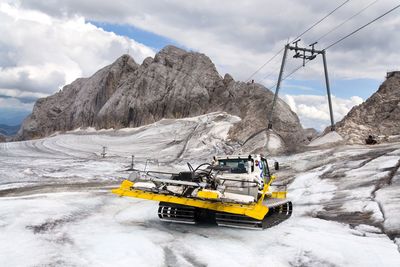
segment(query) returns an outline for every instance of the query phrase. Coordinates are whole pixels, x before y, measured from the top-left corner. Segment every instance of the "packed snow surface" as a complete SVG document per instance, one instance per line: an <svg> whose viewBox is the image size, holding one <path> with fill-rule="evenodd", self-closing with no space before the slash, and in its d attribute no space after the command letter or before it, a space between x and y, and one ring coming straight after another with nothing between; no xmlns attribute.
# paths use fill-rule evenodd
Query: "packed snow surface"
<svg viewBox="0 0 400 267"><path fill-rule="evenodd" d="M338 142L343 140L342 136L339 135L336 131L332 131L322 136L317 138L311 142L308 146L319 146Z"/></svg>
<svg viewBox="0 0 400 267"><path fill-rule="evenodd" d="M186 161L197 163L211 159L212 155L232 152L235 148L227 145L227 131L238 118L226 116L224 120L216 120L216 114L184 120L164 120L152 125L131 129L105 131L79 130L39 140L0 144L0 266L261 266L400 266L400 203L399 199L400 185L399 167L400 153L400 143L372 146L345 146L310 151L288 156L277 157L281 164L281 170L276 173L280 183L288 183L288 195L294 203L294 213L288 220L274 227L261 231L219 227L212 225L185 225L161 222L157 215L158 202L118 197L110 193L110 189L116 187L129 173L122 170L130 167L131 155L135 155L135 168L160 169L186 168ZM106 146L106 157L101 156L102 146Z"/></svg>

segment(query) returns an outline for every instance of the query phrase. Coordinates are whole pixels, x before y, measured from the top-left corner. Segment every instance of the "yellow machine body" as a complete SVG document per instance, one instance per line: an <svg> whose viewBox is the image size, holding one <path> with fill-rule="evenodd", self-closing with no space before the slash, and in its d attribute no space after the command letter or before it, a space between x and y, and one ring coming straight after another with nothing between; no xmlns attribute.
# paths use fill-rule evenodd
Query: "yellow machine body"
<svg viewBox="0 0 400 267"><path fill-rule="evenodd" d="M112 192L117 195L150 200L161 202L170 203L205 209L221 212L243 215L259 220L262 220L268 212L269 209L263 202L266 195L282 199L286 198L286 192L268 192L269 187L275 177L273 177L268 184L265 185L261 196L257 202L247 204L227 202L223 202L218 199L218 195L210 190L199 191L196 198L192 198L155 193L133 188L134 182L125 179L121 184L119 188L113 189Z"/></svg>
<svg viewBox="0 0 400 267"><path fill-rule="evenodd" d="M216 191L203 189L204 190L202 190L197 193L197 197L199 198L206 199L218 199L220 196L219 192Z"/></svg>

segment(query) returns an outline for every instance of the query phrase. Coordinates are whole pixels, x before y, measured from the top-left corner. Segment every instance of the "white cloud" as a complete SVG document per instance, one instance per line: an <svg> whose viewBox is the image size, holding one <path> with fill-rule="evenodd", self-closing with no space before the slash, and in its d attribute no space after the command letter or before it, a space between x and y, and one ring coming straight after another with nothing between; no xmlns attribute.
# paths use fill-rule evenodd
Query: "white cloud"
<svg viewBox="0 0 400 267"><path fill-rule="evenodd" d="M0 4L0 36L3 36L0 40L0 95L21 98L27 98L42 97L56 92L61 87L79 77L91 75L100 68L112 62L128 50L139 63L146 57L155 55L153 50L133 40L107 32L85 21L83 17L78 15L55 17L36 10L27 9L14 4L9 4L4 2ZM3 98L0 104L0 108L11 107L24 109L28 106L7 98Z"/></svg>
<svg viewBox="0 0 400 267"><path fill-rule="evenodd" d="M48 94L42 93L34 92L18 90L19 89L8 89L0 88L0 95L2 96L16 98L40 98L48 96L46 95Z"/></svg>
<svg viewBox="0 0 400 267"><path fill-rule="evenodd" d="M293 96L289 95L285 95L283 98L283 99L290 107L293 112L297 113L297 108L296 103Z"/></svg>
<svg viewBox="0 0 400 267"><path fill-rule="evenodd" d="M71 0L67 1L55 0L50 1L34 0L0 0L0 59L0 89L34 93L49 94L57 90L59 86L70 82L79 76L88 76L101 67L110 63L129 49L139 63L144 57L155 54L151 49L130 39L106 32L84 21L90 20L120 24L128 24L174 40L187 48L205 53L215 62L222 75L227 71L239 80L246 79L256 69L284 45L286 41L293 38L337 6L341 2L333 1L305 0L286 0L276 1L254 0L240 1L222 0L218 1L204 0L200 1L172 0L166 1L144 0L131 1L119 0ZM400 46L400 36L397 32L400 25L400 17L396 11L331 49L327 53L330 80L370 78L381 80L387 70L399 69ZM309 97L293 96L288 102L298 113L304 125L320 128L329 124L329 115L325 99ZM388 0L379 2L362 14L322 40L318 45L320 49L398 4L398 0ZM301 38L307 45L358 11L368 3L361 0L353 0ZM255 77L256 81L270 86L275 82L281 58L281 54ZM303 79L324 79L320 58L307 65L307 68L296 73L295 77ZM342 118L352 106L361 100L354 98L350 100L334 98L335 120ZM300 63L289 56L287 73ZM271 70L275 74L261 81Z"/></svg>
<svg viewBox="0 0 400 267"><path fill-rule="evenodd" d="M313 95L289 95L287 94L282 97L284 101L288 104L293 111L297 113L304 128L314 128L321 131L330 124L330 117L329 112L328 101L326 96ZM349 99L345 99L332 96L332 106L335 123L340 120L349 112L351 108L362 103L363 99L357 96L353 96Z"/></svg>
<svg viewBox="0 0 400 267"><path fill-rule="evenodd" d="M4 109L12 110L17 108L15 107L19 107L17 109L21 111L31 111L33 107L33 103L25 103L16 98L4 98L0 97L0 110L6 110Z"/></svg>
<svg viewBox="0 0 400 267"><path fill-rule="evenodd" d="M286 41L293 38L340 4L338 1L300 0L289 0L273 1L257 0L237 1L225 0L213 1L209 0L195 1L178 0L162 1L148 0L142 1L108 0L74 0L66 1L56 0L44 3L38 0L20 0L21 4L32 9L40 10L52 16L72 16L79 15L89 19L113 23L127 23L143 29L172 39L189 48L203 52L210 56L217 65L220 71L232 73L236 79L245 79L259 66L283 46ZM400 26L400 17L396 11L328 51L328 62L332 78L368 78L381 79L387 70L399 68L400 51L398 49L400 42L400 35L395 33ZM398 4L398 0L388 0L379 2L320 41L319 47L324 47L381 14L390 8ZM368 4L361 0L354 0L349 2L322 23L302 37L305 44L309 44L337 25L356 13ZM298 75L303 78L321 74L321 65L309 66L308 71ZM268 66L255 78L258 82L280 62Z"/></svg>

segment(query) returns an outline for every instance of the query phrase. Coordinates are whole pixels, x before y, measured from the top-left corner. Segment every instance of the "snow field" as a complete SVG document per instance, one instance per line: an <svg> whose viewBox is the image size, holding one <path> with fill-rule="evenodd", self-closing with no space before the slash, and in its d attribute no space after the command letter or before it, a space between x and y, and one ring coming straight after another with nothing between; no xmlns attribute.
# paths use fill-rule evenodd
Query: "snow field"
<svg viewBox="0 0 400 267"><path fill-rule="evenodd" d="M399 172L396 168L400 158L400 143L370 147L356 146L345 146L309 151L295 155L275 157L283 166L277 175L289 183L288 194L294 204L294 212L291 218L273 228L258 231L202 225L196 226L159 222L156 202L117 197L109 191L129 174L122 171L130 166L130 155L135 154L135 168L144 169L147 159L159 159L159 164L153 161L148 162L147 169L171 169L176 167L186 169L186 161L200 163L216 154L233 150L226 142L228 129L237 118L229 117L225 120L215 120L216 115L179 120L164 120L152 125L131 129L99 131L89 130L79 130L34 141L0 144L0 266L239 266L400 266L399 240L400 232ZM105 159L100 156L102 145L107 147Z"/></svg>

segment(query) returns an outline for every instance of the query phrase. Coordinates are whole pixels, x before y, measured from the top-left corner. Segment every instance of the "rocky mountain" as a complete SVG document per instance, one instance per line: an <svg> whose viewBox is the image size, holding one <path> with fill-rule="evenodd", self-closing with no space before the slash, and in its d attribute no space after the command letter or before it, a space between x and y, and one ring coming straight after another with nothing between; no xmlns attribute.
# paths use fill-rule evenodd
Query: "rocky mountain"
<svg viewBox="0 0 400 267"><path fill-rule="evenodd" d="M54 132L70 130L80 127L112 128L135 127L155 122L163 118L179 118L190 117L218 111L223 111L233 115L239 116L242 120L234 125L229 133L231 139L243 144L254 138L266 135L267 117L274 94L260 84L239 82L234 80L229 74L221 77L210 59L203 54L195 52L189 52L173 46L167 46L153 57L146 58L140 66L128 55L123 55L112 64L103 68L88 78L80 78L65 87L59 92L46 98L39 99L34 106L32 114L24 121L18 134L20 140L44 137ZM289 149L306 140L305 135L297 116L284 101L278 99L273 124L274 131Z"/></svg>
<svg viewBox="0 0 400 267"><path fill-rule="evenodd" d="M341 121L336 124L336 131L350 143L364 143L365 139L370 135L379 136L381 140L387 139L391 136L400 135L400 71L388 72L386 79L381 85L376 93L375 93L363 103L351 109L351 110Z"/></svg>

